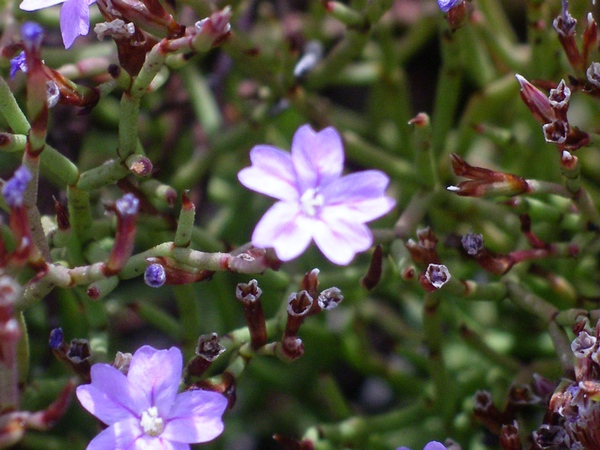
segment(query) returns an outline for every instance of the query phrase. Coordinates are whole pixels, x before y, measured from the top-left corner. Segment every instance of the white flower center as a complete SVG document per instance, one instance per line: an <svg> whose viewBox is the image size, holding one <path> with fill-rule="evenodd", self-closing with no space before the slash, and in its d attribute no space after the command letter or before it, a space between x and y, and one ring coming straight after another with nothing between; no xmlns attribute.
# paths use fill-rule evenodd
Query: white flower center
<svg viewBox="0 0 600 450"><path fill-rule="evenodd" d="M324 203L324 196L320 193L318 189L308 188L302 195L300 199L301 207L302 211L309 217L315 217Z"/></svg>
<svg viewBox="0 0 600 450"><path fill-rule="evenodd" d="M154 406L147 409L149 410L143 412L141 417L140 424L145 434L152 436L158 436L163 432L164 428L164 423L162 419L158 415L158 409Z"/></svg>

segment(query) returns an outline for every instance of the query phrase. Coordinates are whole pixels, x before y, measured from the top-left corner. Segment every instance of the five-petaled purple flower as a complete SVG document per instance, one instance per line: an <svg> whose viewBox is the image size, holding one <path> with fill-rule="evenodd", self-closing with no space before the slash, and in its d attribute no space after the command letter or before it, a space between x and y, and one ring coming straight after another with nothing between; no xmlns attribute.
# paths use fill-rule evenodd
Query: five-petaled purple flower
<svg viewBox="0 0 600 450"><path fill-rule="evenodd" d="M63 41L65 48L69 48L78 36L88 34L90 26L90 17L89 6L97 0L23 0L19 8L26 11L34 11L63 3L60 13L60 24Z"/></svg>
<svg viewBox="0 0 600 450"><path fill-rule="evenodd" d="M222 417L228 403L227 399L219 393L201 390L191 390L177 393L182 373L183 358L180 350L174 347L168 350L157 350L149 346L143 346L133 354L127 376L110 364L94 364L91 369L91 384L82 385L77 388L76 394L83 407L109 426L88 444L87 450L123 449L140 450L144 449L189 450L189 444L208 442L221 434L224 428Z"/></svg>
<svg viewBox="0 0 600 450"><path fill-rule="evenodd" d="M462 3L464 1L462 0L438 0L438 4L440 9L444 12L447 12L454 7Z"/></svg>
<svg viewBox="0 0 600 450"><path fill-rule="evenodd" d="M427 443L423 449L424 450L446 450L446 447L441 443L436 441L432 441L428 443ZM399 447L399 448L395 450L410 450L406 447Z"/></svg>
<svg viewBox="0 0 600 450"><path fill-rule="evenodd" d="M343 176L344 152L342 141L337 131L331 126L317 133L307 124L297 130L293 138L291 154L273 146L257 145L250 152L251 166L240 171L237 178L247 188L280 200L268 210L258 223L252 235L252 245L261 248L273 247L279 259L287 261L299 256L308 246L312 239L327 258L334 263L346 266L357 253L368 249L372 244L372 235L365 223L385 215L394 207L396 201L384 195L390 179L383 173L374 169Z"/></svg>

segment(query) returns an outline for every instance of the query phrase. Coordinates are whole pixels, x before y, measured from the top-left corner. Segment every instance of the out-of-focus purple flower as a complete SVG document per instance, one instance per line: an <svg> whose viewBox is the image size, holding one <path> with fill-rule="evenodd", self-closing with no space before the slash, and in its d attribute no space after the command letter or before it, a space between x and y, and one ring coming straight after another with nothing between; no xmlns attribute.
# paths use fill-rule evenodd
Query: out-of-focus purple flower
<svg viewBox="0 0 600 450"><path fill-rule="evenodd" d="M144 282L149 286L154 288L158 288L165 284L166 280L166 273L164 268L161 264L153 263L148 266L145 271L144 276Z"/></svg>
<svg viewBox="0 0 600 450"><path fill-rule="evenodd" d="M27 72L26 57L24 51L21 51L17 56L10 60L10 78L14 78L16 74L19 70L25 73Z"/></svg>
<svg viewBox="0 0 600 450"><path fill-rule="evenodd" d="M62 328L59 327L51 330L49 338L49 344L50 348L55 349L56 349L62 344L64 336Z"/></svg>
<svg viewBox="0 0 600 450"><path fill-rule="evenodd" d="M446 450L446 448L442 443L435 441L430 441L432 442L427 443L423 449L424 450ZM400 447L395 450L411 450L406 447Z"/></svg>
<svg viewBox="0 0 600 450"><path fill-rule="evenodd" d="M22 206L24 194L27 188L28 184L32 179L32 175L28 168L24 166L20 166L14 173L13 177L8 180L2 187L2 194L9 206L13 207Z"/></svg>
<svg viewBox="0 0 600 450"><path fill-rule="evenodd" d="M222 416L227 406L227 399L219 393L201 390L193 390L177 393L182 373L183 358L180 350L174 347L168 350L159 350L144 345L133 354L127 376L110 364L95 364L91 370L91 384L83 385L77 388L76 394L83 407L109 426L88 444L87 450L124 449L185 450L190 448L188 444L208 442L221 434L224 428Z"/></svg>
<svg viewBox="0 0 600 450"><path fill-rule="evenodd" d="M89 14L89 6L97 0L23 0L19 8L26 11L34 11L63 3L60 13L60 24L63 41L65 48L69 48L78 36L88 34L90 26Z"/></svg>
<svg viewBox="0 0 600 450"><path fill-rule="evenodd" d="M293 138L291 154L273 146L257 145L250 152L252 166L239 171L238 179L247 188L280 200L268 210L256 226L252 236L252 245L262 248L273 247L280 260L287 261L299 256L313 240L326 257L335 264L347 265L356 254L369 248L372 244L372 235L365 223L385 215L394 207L396 201L384 195L390 179L381 171L370 170L343 176L344 152L341 137L332 126L317 133L307 124L297 130Z"/></svg>
<svg viewBox="0 0 600 450"><path fill-rule="evenodd" d="M462 3L464 1L462 0L438 0L438 4L440 9L444 12L446 13L447 12L454 7Z"/></svg>

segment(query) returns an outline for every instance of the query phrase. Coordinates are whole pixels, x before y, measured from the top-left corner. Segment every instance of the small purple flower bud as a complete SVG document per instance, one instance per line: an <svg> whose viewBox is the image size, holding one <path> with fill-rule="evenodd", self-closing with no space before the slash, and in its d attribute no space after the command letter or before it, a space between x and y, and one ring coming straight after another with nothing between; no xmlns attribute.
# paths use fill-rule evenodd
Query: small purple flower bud
<svg viewBox="0 0 600 450"><path fill-rule="evenodd" d="M441 264L429 264L427 268L425 273L425 277L431 284L434 288L438 289L443 286L450 280L451 276L446 266Z"/></svg>
<svg viewBox="0 0 600 450"><path fill-rule="evenodd" d="M440 9L445 13L447 12L454 7L461 4L464 0L438 0L438 4Z"/></svg>
<svg viewBox="0 0 600 450"><path fill-rule="evenodd" d="M154 288L158 288L165 284L166 280L166 274L165 270L163 266L157 263L153 263L148 266L144 274L144 282L149 286Z"/></svg>
<svg viewBox="0 0 600 450"><path fill-rule="evenodd" d="M24 194L27 188L28 183L33 179L32 175L28 168L24 166L20 166L15 172L12 178L11 178L2 186L2 194L9 206L14 207L22 206Z"/></svg>
<svg viewBox="0 0 600 450"><path fill-rule="evenodd" d="M21 34L24 44L26 48L35 48L39 49L41 45L43 39L44 31L42 27L38 24L34 22L25 22L21 28Z"/></svg>
<svg viewBox="0 0 600 450"><path fill-rule="evenodd" d="M122 216L132 216L137 214L139 206L139 201L132 193L127 193L120 199L116 201L115 206L118 213Z"/></svg>
<svg viewBox="0 0 600 450"><path fill-rule="evenodd" d="M64 336L62 328L59 327L52 330L51 330L49 338L49 344L50 348L55 350L59 348L59 347L63 341Z"/></svg>
<svg viewBox="0 0 600 450"><path fill-rule="evenodd" d="M24 51L21 51L17 56L10 60L10 77L14 79L18 71L27 72L26 57Z"/></svg>
<svg viewBox="0 0 600 450"><path fill-rule="evenodd" d="M571 349L574 354L578 359L587 358L592 352L596 344L596 337L592 336L585 331L581 331L576 338L572 341L571 345Z"/></svg>

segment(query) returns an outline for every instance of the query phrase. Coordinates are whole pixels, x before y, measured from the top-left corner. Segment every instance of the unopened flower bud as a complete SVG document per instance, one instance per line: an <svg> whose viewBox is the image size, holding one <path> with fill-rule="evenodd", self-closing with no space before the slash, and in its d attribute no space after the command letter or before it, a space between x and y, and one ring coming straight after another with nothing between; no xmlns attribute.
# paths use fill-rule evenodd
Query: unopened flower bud
<svg viewBox="0 0 600 450"><path fill-rule="evenodd" d="M578 359L587 358L593 351L596 344L596 337L592 336L586 331L581 331L578 335L571 343L571 349L574 354Z"/></svg>
<svg viewBox="0 0 600 450"><path fill-rule="evenodd" d="M139 206L139 201L132 193L126 193L123 197L116 201L115 206L117 213L124 217L132 216L137 214Z"/></svg>
<svg viewBox="0 0 600 450"><path fill-rule="evenodd" d="M26 49L35 49L39 50L44 36L44 31L42 27L38 24L34 22L25 22L21 28L21 34L24 45Z"/></svg>
<svg viewBox="0 0 600 450"><path fill-rule="evenodd" d="M23 206L24 194L30 181L33 179L32 175L28 168L24 166L20 166L15 172L12 178L5 183L2 188L2 194L8 205L14 208L14 207Z"/></svg>
<svg viewBox="0 0 600 450"><path fill-rule="evenodd" d="M444 12L446 13L451 9L463 3L463 0L438 0L438 4L440 9Z"/></svg>
<svg viewBox="0 0 600 450"><path fill-rule="evenodd" d="M477 255L483 248L484 243L482 234L468 233L462 237L461 242L463 249L470 255Z"/></svg>
<svg viewBox="0 0 600 450"><path fill-rule="evenodd" d="M166 273L164 268L161 264L153 263L148 266L145 271L144 276L144 282L149 286L154 288L158 288L164 285L166 281Z"/></svg>
<svg viewBox="0 0 600 450"><path fill-rule="evenodd" d="M130 22L126 22L120 19L115 19L110 22L104 22L96 24L94 28L94 32L96 33L99 40L103 40L107 36L111 37L115 39L127 39L131 37L135 34L135 27L134 23Z"/></svg>
<svg viewBox="0 0 600 450"><path fill-rule="evenodd" d="M556 117L555 112L547 96L540 90L519 74L516 74L515 76L520 85L520 95L522 99L534 116L541 124L545 124L555 120Z"/></svg>
<svg viewBox="0 0 600 450"><path fill-rule="evenodd" d="M64 340L64 336L62 328L59 327L52 330L51 330L49 338L49 344L50 348L54 350L58 349L61 344L62 344Z"/></svg>

